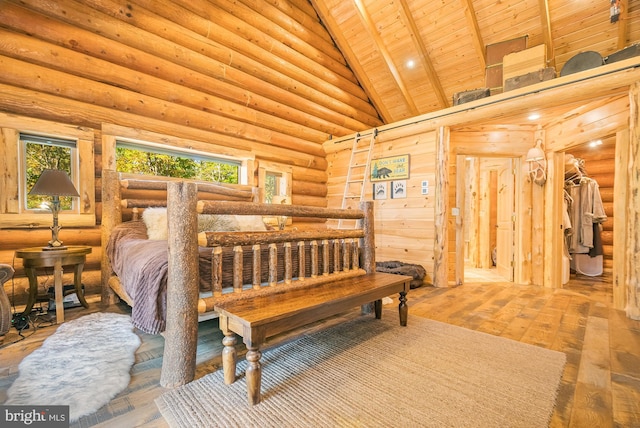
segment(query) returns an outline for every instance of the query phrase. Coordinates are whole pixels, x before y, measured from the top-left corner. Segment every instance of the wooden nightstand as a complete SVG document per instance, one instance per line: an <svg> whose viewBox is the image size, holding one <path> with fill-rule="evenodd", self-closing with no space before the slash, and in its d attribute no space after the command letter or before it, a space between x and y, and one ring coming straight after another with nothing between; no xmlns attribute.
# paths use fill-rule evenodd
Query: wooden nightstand
<svg viewBox="0 0 640 428"><path fill-rule="evenodd" d="M66 249L58 250L45 250L41 247L36 247L21 249L15 252L16 257L23 259L23 265L26 274L29 280L29 292L28 301L23 315L28 315L31 311L36 300L38 288L36 269L40 268L53 267L54 271L54 283L56 310L56 319L58 324L64 322L63 289L62 279L63 271L63 266L73 266L74 270L74 288L79 301L85 308L89 306L84 297L81 280L83 268L86 260L86 255L92 252L92 248L85 246L67 246Z"/></svg>

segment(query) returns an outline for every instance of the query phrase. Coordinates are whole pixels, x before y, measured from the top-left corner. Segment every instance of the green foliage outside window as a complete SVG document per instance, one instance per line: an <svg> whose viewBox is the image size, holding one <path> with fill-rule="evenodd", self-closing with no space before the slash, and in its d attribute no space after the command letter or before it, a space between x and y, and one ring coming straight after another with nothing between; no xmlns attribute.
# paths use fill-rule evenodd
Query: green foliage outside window
<svg viewBox="0 0 640 428"><path fill-rule="evenodd" d="M25 144L26 180L26 188L28 193L32 189L42 172L46 169L51 169L62 170L71 176L71 148L69 147L36 143L27 141ZM41 195L29 195L27 192L27 209L38 209L42 208L43 204L52 201L54 197ZM60 202L61 210L70 210L72 207L72 197L60 197Z"/></svg>
<svg viewBox="0 0 640 428"><path fill-rule="evenodd" d="M134 173L148 175L193 179L206 181L238 184L239 164L188 157L170 154L158 153L124 147L116 147L116 167L118 172Z"/></svg>

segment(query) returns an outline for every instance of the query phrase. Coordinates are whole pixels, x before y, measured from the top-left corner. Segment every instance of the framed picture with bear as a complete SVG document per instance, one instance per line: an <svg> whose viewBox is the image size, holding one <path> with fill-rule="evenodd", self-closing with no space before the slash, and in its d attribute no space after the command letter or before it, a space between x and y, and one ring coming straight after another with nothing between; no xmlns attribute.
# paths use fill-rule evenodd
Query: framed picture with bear
<svg viewBox="0 0 640 428"><path fill-rule="evenodd" d="M409 177L410 168L409 159L410 159L409 154L404 155L382 158L371 160L370 171L371 171L370 178L371 182L386 181L408 179Z"/></svg>

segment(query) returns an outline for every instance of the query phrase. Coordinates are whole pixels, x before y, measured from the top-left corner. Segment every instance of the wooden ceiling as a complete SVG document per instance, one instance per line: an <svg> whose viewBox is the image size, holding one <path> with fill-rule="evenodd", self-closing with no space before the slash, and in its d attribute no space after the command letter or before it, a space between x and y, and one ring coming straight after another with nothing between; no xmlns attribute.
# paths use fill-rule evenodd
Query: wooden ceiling
<svg viewBox="0 0 640 428"><path fill-rule="evenodd" d="M288 163L305 171L313 169L324 172L327 166L323 144L327 139L344 136L451 107L453 93L485 87L485 46L527 35L528 46L547 44L549 64L560 71L566 61L581 51L594 50L605 56L640 39L640 6L630 0L621 0L622 14L618 23L609 22L609 0L171 0L0 0L0 111L97 129L107 124L153 132L205 143L218 154L235 156L238 150L262 160ZM504 112L490 121L492 126L521 125L523 112ZM579 104L554 110L552 116L558 117ZM406 68L407 60L415 61L415 68Z"/></svg>
<svg viewBox="0 0 640 428"><path fill-rule="evenodd" d="M621 12L616 23L610 21L610 0L395 0L310 0L385 123L390 123L451 106L454 93L485 87L486 46L525 36L529 47L545 44L547 52L547 65L556 69L558 76L567 60L581 52L596 51L604 57L640 40L640 7L637 1L620 0ZM414 67L407 66L408 61L413 61Z"/></svg>

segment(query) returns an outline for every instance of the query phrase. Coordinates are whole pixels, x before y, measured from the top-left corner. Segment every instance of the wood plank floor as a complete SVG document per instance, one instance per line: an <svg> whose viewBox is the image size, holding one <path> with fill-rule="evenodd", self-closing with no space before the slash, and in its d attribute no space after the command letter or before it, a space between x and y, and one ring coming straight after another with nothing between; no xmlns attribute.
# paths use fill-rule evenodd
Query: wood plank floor
<svg viewBox="0 0 640 428"><path fill-rule="evenodd" d="M640 322L628 319L623 312L612 309L610 278L606 276L594 278L578 275L562 289L554 290L496 282L488 276L484 282L481 274L463 286L445 289L422 287L409 292L410 316L424 317L567 353L567 361L551 426L556 427L640 427ZM167 427L157 409L153 400L165 390L159 386L163 344L163 337L141 334L142 344L137 353L129 388L95 414L81 419L73 427ZM53 326L40 328L26 339L0 349L0 403L5 402L7 390L17 375L19 362L42 343L44 339L56 330ZM221 337L215 319L201 323L199 334L197 378L221 366ZM360 315L357 309L309 327L305 331L322 328ZM100 309L95 302L90 309L70 309L65 312L68 320ZM294 338L299 331L271 340L272 345ZM113 305L107 311L126 313L130 310L123 305ZM384 311L397 311L394 304L384 306ZM6 342L17 339L13 329Z"/></svg>

